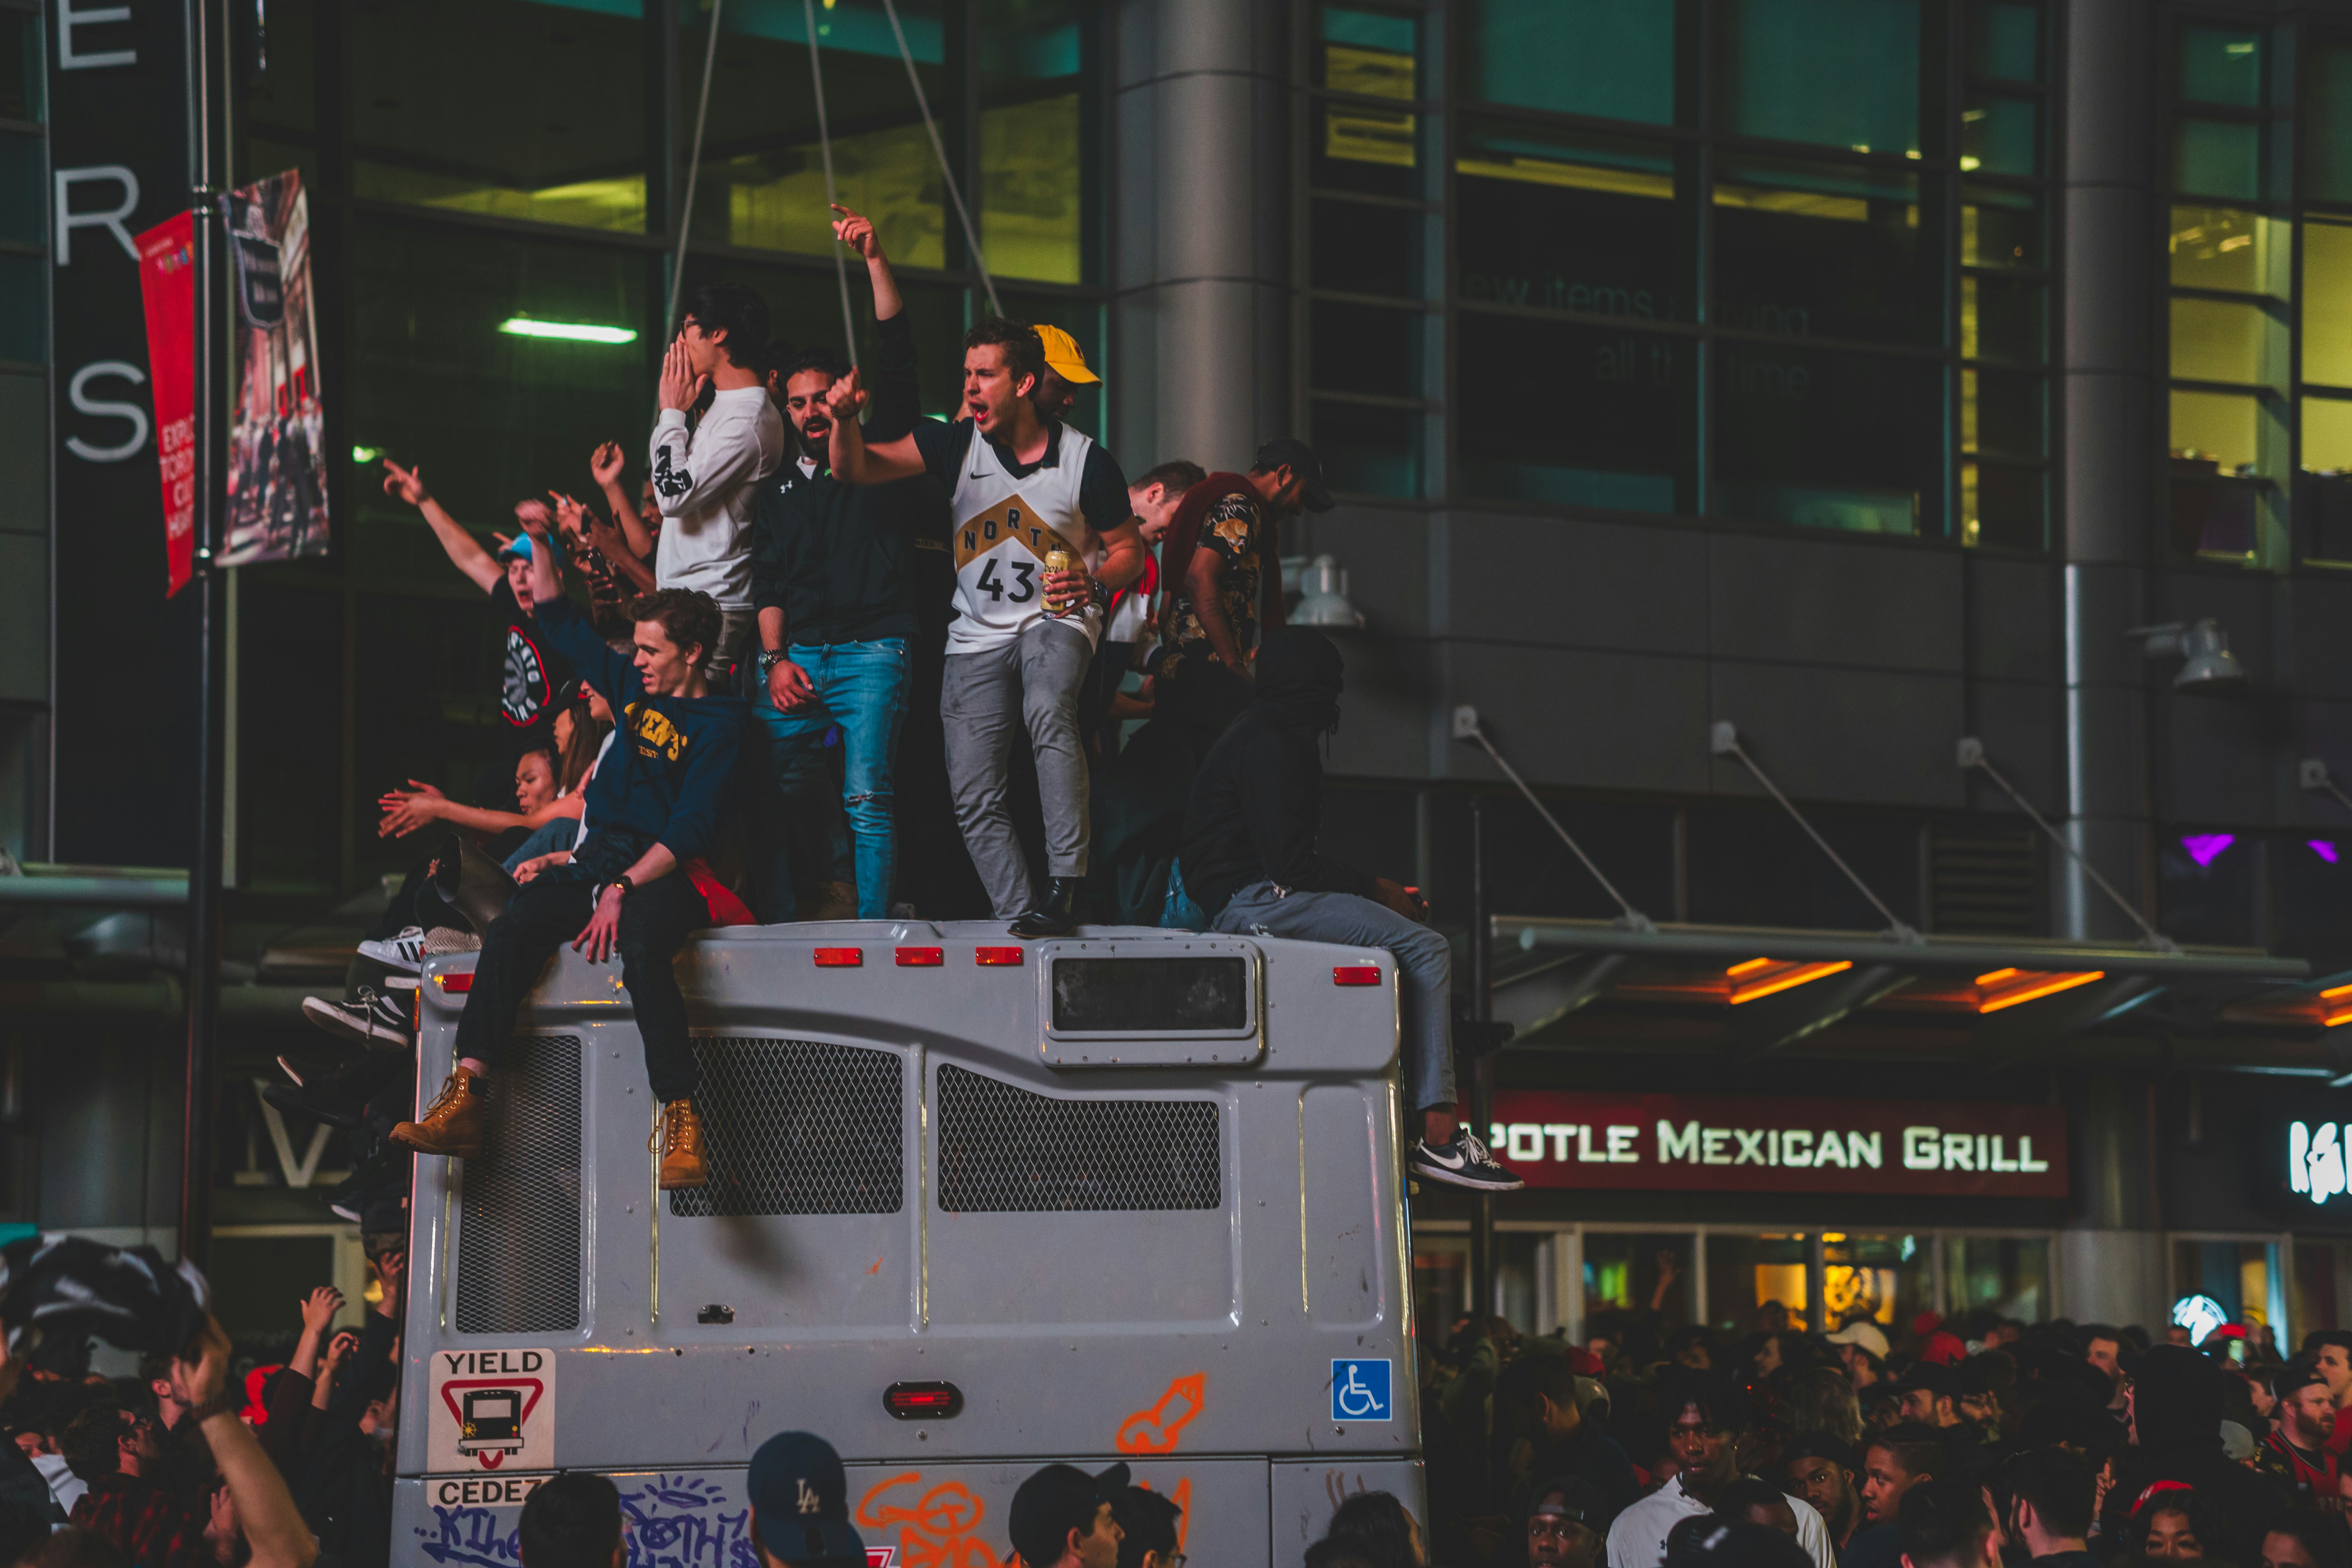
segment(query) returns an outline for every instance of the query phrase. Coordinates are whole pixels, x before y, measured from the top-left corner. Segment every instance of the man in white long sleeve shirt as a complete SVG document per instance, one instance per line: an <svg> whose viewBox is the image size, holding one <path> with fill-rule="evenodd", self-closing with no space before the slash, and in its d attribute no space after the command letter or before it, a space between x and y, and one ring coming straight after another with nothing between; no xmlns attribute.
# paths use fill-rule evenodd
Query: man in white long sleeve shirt
<svg viewBox="0 0 2352 1568"><path fill-rule="evenodd" d="M659 384L659 410L650 452L652 483L662 520L655 563L657 585L707 593L720 605L724 623L708 665L713 687L730 684L729 669L740 661L754 621L751 522L758 481L784 459L785 425L766 389L759 361L768 340L767 306L756 291L738 285L712 282L698 289L665 359ZM689 435L686 415L707 384L714 389L710 407Z"/></svg>
<svg viewBox="0 0 2352 1568"><path fill-rule="evenodd" d="M1667 1417L1667 1437L1680 1470L1676 1476L1620 1513L1607 1534L1605 1568L1659 1568L1665 1559L1666 1536L1682 1520L1713 1512L1718 1495L1740 1476L1738 1455L1741 1438L1752 1424L1747 1396L1735 1381L1721 1372L1677 1370L1659 1388L1659 1411ZM1811 1557L1815 1568L1835 1568L1834 1555L1819 1513L1802 1499L1787 1498L1797 1523L1796 1543Z"/></svg>

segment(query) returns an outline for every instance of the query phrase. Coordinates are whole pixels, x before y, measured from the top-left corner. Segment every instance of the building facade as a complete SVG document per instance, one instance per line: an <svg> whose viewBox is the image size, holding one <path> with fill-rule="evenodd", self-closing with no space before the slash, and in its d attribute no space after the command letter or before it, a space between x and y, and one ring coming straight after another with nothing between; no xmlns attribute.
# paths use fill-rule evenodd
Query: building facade
<svg viewBox="0 0 2352 1568"><path fill-rule="evenodd" d="M232 184L299 169L310 197L336 546L325 559L238 572L232 592L231 907L256 994L320 975L354 901L415 857L374 835L376 795L412 776L460 787L496 757L497 640L420 521L380 490L380 458L416 464L454 514L487 533L524 497L586 488L597 442L642 452L675 275L754 284L794 342L844 339L826 193L875 216L905 281L933 408L950 401L959 331L996 304L1073 332L1106 378L1075 415L1137 471L1174 457L1237 468L1268 435L1303 433L1325 452L1342 505L1286 529L1286 555L1335 558L1357 610L1328 833L1352 858L1430 889L1442 924L1471 921L1472 805L1482 801L1486 910L1523 921L1611 920L1622 911L1455 721L1464 706L1630 904L1664 925L2095 943L2138 942L2142 919L2180 944L2304 959L2309 983L2170 989L2004 1056L1902 1012L1978 1016L1987 996L1915 985L1747 1056L1717 1037L1734 984L1609 988L1497 1061L1508 1093L1715 1094L2063 1107L2069 1129L2063 1194L1833 1195L1542 1188L1505 1206L1507 1296L1535 1329L1634 1301L1659 1250L1679 1250L1687 1314L1738 1323L1751 1268L1780 1268L1833 1309L1868 1252L1889 1302L2147 1321L2227 1248L2269 1248L2230 1306L2300 1331L2337 1300L2324 1210L2222 1208L2170 1162L2252 1133L2252 1089L2332 1079L2330 978L2351 967L2352 599L2352 5L2046 0L920 0L816 7L821 127L805 8L783 0L271 0L234 13L226 79ZM167 602L135 273L125 239L185 206L177 4L0 1L0 840L27 863L185 865L190 626ZM251 1204L223 1223L305 1226L299 1154L232 1095L224 1170ZM156 1198L81 1198L75 1161L48 1150L19 1187L16 1219L157 1227ZM2211 620L2245 678L2189 689L2154 628ZM264 1073L290 1011L257 994L229 1041L233 1067ZM89 1091L54 1061L33 1074L31 1121ZM23 960L40 984L100 983L55 943ZM123 1036L170 1078L168 1006ZM127 1115L168 1146L169 1096ZM925 111L980 240L967 244ZM1766 792L1791 796L1851 877ZM2054 847L1994 773L2082 854ZM27 1041L79 1005L56 993Z"/></svg>

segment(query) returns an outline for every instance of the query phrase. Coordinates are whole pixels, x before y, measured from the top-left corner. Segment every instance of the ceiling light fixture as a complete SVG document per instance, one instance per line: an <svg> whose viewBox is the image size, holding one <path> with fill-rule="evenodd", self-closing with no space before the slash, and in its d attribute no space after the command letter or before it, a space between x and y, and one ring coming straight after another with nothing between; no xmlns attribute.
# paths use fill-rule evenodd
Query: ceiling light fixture
<svg viewBox="0 0 2352 1568"><path fill-rule="evenodd" d="M2219 691L2242 687L2248 679L2244 666L2230 652L2228 637L2211 616L2190 623L2175 623L2126 629L2123 636L2146 638L2146 654L2152 658L2179 655L2185 661L2172 681L2176 691Z"/></svg>
<svg viewBox="0 0 2352 1568"><path fill-rule="evenodd" d="M500 333L529 338L614 345L625 344L635 341L639 334L633 329L586 323L545 321L518 314L500 323L498 329Z"/></svg>

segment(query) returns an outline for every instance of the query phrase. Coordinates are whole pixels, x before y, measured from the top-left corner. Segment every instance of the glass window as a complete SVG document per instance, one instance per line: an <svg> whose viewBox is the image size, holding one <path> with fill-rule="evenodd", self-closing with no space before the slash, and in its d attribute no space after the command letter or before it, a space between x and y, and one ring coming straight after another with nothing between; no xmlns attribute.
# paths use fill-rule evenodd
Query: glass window
<svg viewBox="0 0 2352 1568"><path fill-rule="evenodd" d="M1960 165L1963 170L1981 170L1993 174L2031 176L2040 173L2040 105L2033 100L1976 94L1962 113Z"/></svg>
<svg viewBox="0 0 2352 1568"><path fill-rule="evenodd" d="M1469 1300L1468 1239L1465 1236L1414 1232L1412 1289L1417 1326L1438 1349L1444 1349L1457 1321L1466 1312Z"/></svg>
<svg viewBox="0 0 2352 1568"><path fill-rule="evenodd" d="M2302 437L2302 465L2305 469L2324 473L2352 473L2352 401L2306 396L2301 400Z"/></svg>
<svg viewBox="0 0 2352 1568"><path fill-rule="evenodd" d="M46 360L47 259L39 256L0 252L0 360L37 363Z"/></svg>
<svg viewBox="0 0 2352 1568"><path fill-rule="evenodd" d="M2306 84L2308 97L2304 106L2303 184L2306 195L2318 200L2352 203L2352 44L2315 41L2309 48Z"/></svg>
<svg viewBox="0 0 2352 1568"><path fill-rule="evenodd" d="M2044 358L2043 304L2046 291L2039 281L1969 274L1961 279L1960 323L1960 351L1963 356L2038 364Z"/></svg>
<svg viewBox="0 0 2352 1568"><path fill-rule="evenodd" d="M1076 0L982 0L977 34L982 67L980 231L988 267L994 275L1076 284L1085 271L1085 195L1082 97L1087 37Z"/></svg>
<svg viewBox="0 0 2352 1568"><path fill-rule="evenodd" d="M1586 1340L1601 1337L1613 1328L1622 1333L1623 1321L1647 1313L1655 1299L1664 1329L1681 1328L1693 1321L1694 1236L1687 1234L1637 1234L1586 1230L1582 1237L1582 1320ZM1662 1262L1671 1259L1678 1273L1662 1299L1657 1294Z"/></svg>
<svg viewBox="0 0 2352 1568"><path fill-rule="evenodd" d="M1471 494L1646 512L1692 510L1693 344L1667 336L1464 311L1457 317L1460 488Z"/></svg>
<svg viewBox="0 0 2352 1568"><path fill-rule="evenodd" d="M1517 126L1473 121L1465 131L1457 163L1459 287L1463 299L1647 320L1689 321L1695 313L1687 210L1676 204L1674 157L1667 148L1652 142L1549 134Z"/></svg>
<svg viewBox="0 0 2352 1568"><path fill-rule="evenodd" d="M1962 372L1961 426L1963 448L1969 452L2030 458L2043 456L2043 379L2039 375L1970 368Z"/></svg>
<svg viewBox="0 0 2352 1568"><path fill-rule="evenodd" d="M1330 487L1337 490L1402 498L1419 496L1422 483L1421 435L1424 416L1415 409L1319 398L1312 405L1313 439Z"/></svg>
<svg viewBox="0 0 2352 1568"><path fill-rule="evenodd" d="M2186 101L2256 109L2263 104L2263 45L2260 34L2247 29L2189 26L2182 27L2179 44L2179 93Z"/></svg>
<svg viewBox="0 0 2352 1568"><path fill-rule="evenodd" d="M2256 302L2176 296L2170 302L2170 372L2175 378L2252 384L2284 384L2286 367L2285 323Z"/></svg>
<svg viewBox="0 0 2352 1568"><path fill-rule="evenodd" d="M1885 153L1918 154L1918 7L1915 0L1730 0L1722 12L1719 118L1723 126L1738 134Z"/></svg>
<svg viewBox="0 0 2352 1568"><path fill-rule="evenodd" d="M502 523L514 500L544 491L553 476L583 475L589 448L605 438L640 453L648 417L646 391L660 344L645 342L646 268L641 256L570 243L546 243L362 221L356 237L351 422L352 439L406 462L423 462L436 496L461 520L486 527ZM516 317L610 328L631 334L629 342L568 342L500 331ZM430 550L430 539L405 509L383 502L370 485L358 490L363 529L372 509ZM448 571L436 551L425 562L425 580L446 587Z"/></svg>
<svg viewBox="0 0 2352 1568"><path fill-rule="evenodd" d="M1420 365L1425 313L1416 310L1400 310L1318 299L1310 304L1310 333L1314 385L1322 390L1398 397L1415 397L1421 385Z"/></svg>
<svg viewBox="0 0 2352 1568"><path fill-rule="evenodd" d="M1948 1237L1946 1240L1946 1289L1949 1318L1981 1308L2030 1323L2042 1321L2051 1313L2049 1242L2043 1237Z"/></svg>
<svg viewBox="0 0 2352 1568"><path fill-rule="evenodd" d="M2041 75L2041 19L2038 6L2011 0L1990 0L1972 7L1968 36L1968 62L1970 74L1979 78L2020 81L2039 81Z"/></svg>
<svg viewBox="0 0 2352 1568"><path fill-rule="evenodd" d="M2254 918L2261 848L2259 842L2223 832L2192 832L2158 840L2159 898L2163 929L2183 942L2243 946L2256 944Z"/></svg>
<svg viewBox="0 0 2352 1568"><path fill-rule="evenodd" d="M2347 1256L2352 1249L2336 1242L2297 1240L2294 1245L2294 1316L2291 1324L2283 1326L2278 1335L2281 1345L2299 1340L2312 1330L2340 1326L2344 1321L2340 1304L2347 1300L2344 1274Z"/></svg>
<svg viewBox="0 0 2352 1568"><path fill-rule="evenodd" d="M1666 4L1624 5L1619 0L1471 0L1466 19L1467 95L1492 102L1599 117L1664 124L1675 119L1675 6Z"/></svg>
<svg viewBox="0 0 2352 1568"><path fill-rule="evenodd" d="M2038 268L2043 265L2042 198L2030 193L1986 185L1969 184L1963 187L1961 205L1961 259L1964 265L1991 268Z"/></svg>
<svg viewBox="0 0 2352 1568"><path fill-rule="evenodd" d="M1877 1324L1891 1341L1905 1333L1919 1312L1933 1310L1932 1238L1908 1235L1851 1235L1831 1231L1823 1234L1823 1326L1832 1331L1863 1320Z"/></svg>
<svg viewBox="0 0 2352 1568"><path fill-rule="evenodd" d="M2273 296L2283 300L2288 296L2291 231L2286 222L2232 208L2175 205L2172 209L2168 240L2170 281L2174 286Z"/></svg>
<svg viewBox="0 0 2352 1568"><path fill-rule="evenodd" d="M1933 343L1942 341L1940 312L1929 268L1920 265L1917 180L1911 175L1782 160L1727 159L1714 189L1720 269L1713 289L1718 324L1796 336Z"/></svg>
<svg viewBox="0 0 2352 1568"><path fill-rule="evenodd" d="M2259 474L2263 428L2262 408L2257 397L2177 389L2170 393L2170 443L2172 458L2218 465L2214 472L2250 478Z"/></svg>
<svg viewBox="0 0 2352 1568"><path fill-rule="evenodd" d="M2260 127L2251 123L2186 119L2176 127L2173 179L2175 188L2181 192L2227 198L2259 199L2263 196Z"/></svg>
<svg viewBox="0 0 2352 1568"><path fill-rule="evenodd" d="M1417 23L1409 16L1327 5L1320 11L1319 44L1322 57L1321 85L1334 91L1409 100L1417 97Z"/></svg>
<svg viewBox="0 0 2352 1568"><path fill-rule="evenodd" d="M39 246L46 241L47 220L47 174L42 138L36 134L0 132L0 238Z"/></svg>
<svg viewBox="0 0 2352 1568"><path fill-rule="evenodd" d="M2352 226L2306 222L2303 233L2304 252L2302 305L2303 379L2307 383L2352 387Z"/></svg>
<svg viewBox="0 0 2352 1568"><path fill-rule="evenodd" d="M470 213L632 232L646 228L644 65L648 42L637 16L511 0L408 0L403 4L348 10L352 184L359 197Z"/></svg>
<svg viewBox="0 0 2352 1568"><path fill-rule="evenodd" d="M2312 957L2338 954L2352 947L2352 834L2307 835L2269 843L2277 952L2288 955Z"/></svg>
<svg viewBox="0 0 2352 1568"><path fill-rule="evenodd" d="M1969 547L1990 546L2031 551L2046 549L2046 474L2039 468L1972 461L1962 464L1961 475L1962 543Z"/></svg>
<svg viewBox="0 0 2352 1568"><path fill-rule="evenodd" d="M1707 1273L1707 1323L1726 1335L1743 1336L1761 1328L1765 1308L1775 1305L1787 1310L1789 1327L1803 1331L1813 1328L1814 1320L1810 1299L1811 1246L1805 1234L1731 1235L1711 1232L1706 1237Z"/></svg>
<svg viewBox="0 0 2352 1568"><path fill-rule="evenodd" d="M1341 292L1416 298L1422 295L1423 217L1412 208L1319 197L1311 205L1311 287Z"/></svg>
<svg viewBox="0 0 2352 1568"><path fill-rule="evenodd" d="M314 126L316 93L312 67L314 47L312 0L270 0L266 8L265 69L247 89L245 103L248 122L283 134L307 139ZM242 163L236 172L241 183L248 174Z"/></svg>
<svg viewBox="0 0 2352 1568"><path fill-rule="evenodd" d="M1942 523L1937 491L1941 466L1942 366L1934 363L1741 342L1721 343L1714 390L1720 483L1714 510L1727 515L1843 531L1903 534L1935 533Z"/></svg>
<svg viewBox="0 0 2352 1568"><path fill-rule="evenodd" d="M728 6L723 18L691 227L696 243L830 256L833 243L803 14L796 6ZM832 148L836 199L872 218L892 259L903 265L939 268L948 264L945 187L889 25L878 3L841 0L819 12L819 45L834 133ZM951 128L961 95L949 91L940 0L909 0L898 12L932 110ZM700 63L705 45L703 14L689 7L678 44L682 58ZM854 121L843 113L851 103L858 107Z"/></svg>
<svg viewBox="0 0 2352 1568"><path fill-rule="evenodd" d="M1415 114L1404 110L1390 110L1350 104L1327 103L1321 108L1321 127L1310 160L1313 184L1318 188L1403 197L1418 195Z"/></svg>
<svg viewBox="0 0 2352 1568"><path fill-rule="evenodd" d="M43 117L44 61L40 39L41 19L38 12L0 12L0 118L37 121Z"/></svg>

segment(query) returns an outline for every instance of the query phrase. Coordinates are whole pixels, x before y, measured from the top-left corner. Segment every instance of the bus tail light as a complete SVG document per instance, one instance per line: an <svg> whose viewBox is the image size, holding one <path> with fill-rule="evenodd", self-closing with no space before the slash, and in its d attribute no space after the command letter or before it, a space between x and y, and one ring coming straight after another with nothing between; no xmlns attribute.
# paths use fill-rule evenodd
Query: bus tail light
<svg viewBox="0 0 2352 1568"><path fill-rule="evenodd" d="M819 947L813 950L814 965L821 967L862 967L862 949L854 947Z"/></svg>
<svg viewBox="0 0 2352 1568"><path fill-rule="evenodd" d="M937 947L898 947L895 952L896 965L902 967L925 967L940 966L943 963L943 949Z"/></svg>
<svg viewBox="0 0 2352 1568"><path fill-rule="evenodd" d="M1381 983L1381 973L1376 965L1356 965L1352 966L1335 966L1333 972L1333 984L1339 986L1363 986L1377 985Z"/></svg>
<svg viewBox="0 0 2352 1568"><path fill-rule="evenodd" d="M1019 966L1024 963L1023 949L1017 946L979 947L975 949L975 962L981 965L1000 965Z"/></svg>
<svg viewBox="0 0 2352 1568"><path fill-rule="evenodd" d="M895 1417L903 1420L953 1417L963 1408L963 1395L953 1384L943 1382L908 1382L891 1384L885 1392L885 1409Z"/></svg>

